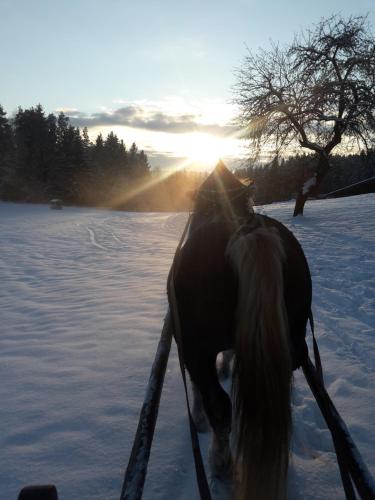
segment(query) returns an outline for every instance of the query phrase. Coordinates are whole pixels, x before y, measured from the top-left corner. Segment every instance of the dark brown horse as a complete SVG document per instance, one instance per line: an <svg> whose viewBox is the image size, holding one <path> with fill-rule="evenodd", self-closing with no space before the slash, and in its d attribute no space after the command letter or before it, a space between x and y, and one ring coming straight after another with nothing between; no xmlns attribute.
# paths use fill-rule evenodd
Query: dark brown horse
<svg viewBox="0 0 375 500"><path fill-rule="evenodd" d="M193 416L199 431L204 429L206 416L213 431L209 459L212 476L223 478L235 472L235 497L239 499L273 500L285 497L291 425L291 391L292 373L306 356L305 331L311 305L311 281L309 269L301 247L291 232L279 222L263 215L255 214L249 204L250 187L241 184L221 162L198 190L188 237L182 249L175 277L175 286L182 333L182 343L185 363L193 384L194 392ZM220 384L216 368L216 360L218 353L232 349L235 353L232 381L232 402ZM232 429L234 438L234 468L229 437Z"/></svg>

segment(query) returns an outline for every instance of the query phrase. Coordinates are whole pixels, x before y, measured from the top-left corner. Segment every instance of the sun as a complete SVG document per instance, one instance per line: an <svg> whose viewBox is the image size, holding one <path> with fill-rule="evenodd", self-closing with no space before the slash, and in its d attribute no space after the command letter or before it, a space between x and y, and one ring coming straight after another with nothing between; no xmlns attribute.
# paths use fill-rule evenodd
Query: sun
<svg viewBox="0 0 375 500"><path fill-rule="evenodd" d="M206 165L215 164L223 154L223 145L215 138L211 136L202 137L203 134L191 134L194 136L187 140L186 149L184 152L186 157L194 162L200 162Z"/></svg>
<svg viewBox="0 0 375 500"><path fill-rule="evenodd" d="M217 135L213 133L203 132L190 132L180 133L158 132L134 129L119 126L110 128L126 142L130 136L138 144L146 145L145 151L155 154L158 158L155 162L161 161L160 158L165 157L170 159L176 158L175 164L168 160L168 170L178 170L209 171L213 169L221 158L225 163L235 159L237 160L245 158L248 153L243 142L235 135ZM92 129L94 134L100 132L96 129ZM103 133L103 129L99 130Z"/></svg>
<svg viewBox="0 0 375 500"><path fill-rule="evenodd" d="M237 152L236 144L234 144L227 138L218 137L211 134L197 132L195 133L186 134L183 145L183 151L181 151L181 156L183 156L193 164L208 169L214 166L222 158L236 156Z"/></svg>

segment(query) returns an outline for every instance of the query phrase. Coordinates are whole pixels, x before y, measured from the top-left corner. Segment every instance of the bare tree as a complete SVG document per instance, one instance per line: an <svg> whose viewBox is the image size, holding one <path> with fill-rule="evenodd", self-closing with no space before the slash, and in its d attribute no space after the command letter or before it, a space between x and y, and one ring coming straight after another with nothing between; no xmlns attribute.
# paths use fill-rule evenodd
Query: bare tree
<svg viewBox="0 0 375 500"><path fill-rule="evenodd" d="M245 131L245 136L258 153L271 146L277 154L287 154L297 145L314 152L316 158L314 175L305 181L297 196L294 215L302 214L307 197L316 192L329 169L332 151L340 144L351 151L373 145L375 125L375 41L365 16L343 18L338 15L322 20L310 30L297 36L290 46L284 47L274 44L270 50L260 50L256 53L249 51L238 74L235 89L235 102L239 107L239 122Z"/></svg>

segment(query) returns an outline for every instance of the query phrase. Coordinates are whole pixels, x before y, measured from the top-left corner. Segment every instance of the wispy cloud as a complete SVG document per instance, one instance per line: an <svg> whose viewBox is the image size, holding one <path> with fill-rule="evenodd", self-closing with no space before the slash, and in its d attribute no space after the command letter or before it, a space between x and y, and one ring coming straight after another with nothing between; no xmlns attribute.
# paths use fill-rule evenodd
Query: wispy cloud
<svg viewBox="0 0 375 500"><path fill-rule="evenodd" d="M123 140L127 146L134 141L140 148L145 150L152 166L171 167L176 168L176 165L196 164L196 169L200 164L213 166L214 157L225 159L230 162L245 155L243 144L240 138L241 132L233 123L233 117L236 111L234 107L222 100L213 98L203 100L185 99L178 96L170 95L161 100L143 100L131 101L118 99L112 102L112 108L102 107L93 112L85 112L75 109L66 107L64 110L69 117L73 125L81 127L88 126L90 137L94 140L99 132L106 134L111 129Z"/></svg>

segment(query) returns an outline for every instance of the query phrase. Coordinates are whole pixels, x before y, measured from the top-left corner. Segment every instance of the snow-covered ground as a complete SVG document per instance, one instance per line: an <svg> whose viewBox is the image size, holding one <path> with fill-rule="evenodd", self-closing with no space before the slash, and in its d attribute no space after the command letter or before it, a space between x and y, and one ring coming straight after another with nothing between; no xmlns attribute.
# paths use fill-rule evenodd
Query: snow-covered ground
<svg viewBox="0 0 375 500"><path fill-rule="evenodd" d="M60 500L109 500L118 498L150 370L167 306L165 293L166 279L176 245L186 220L186 214L134 214L91 209L66 208L59 212L42 205L18 205L1 203L0 208L0 500L14 500L23 485L37 483L56 483ZM308 202L304 218L292 219L292 203L274 204L257 210L281 220L295 233L304 248L312 270L316 327L328 390L349 428L370 470L375 473L374 355L375 351L375 195L364 195L336 200ZM145 500L198 499L195 481L186 412L175 349L170 357L144 495ZM289 499L327 499L344 498L329 433L301 373L296 373L294 395L294 430ZM202 443L205 452L209 437L203 436Z"/></svg>

